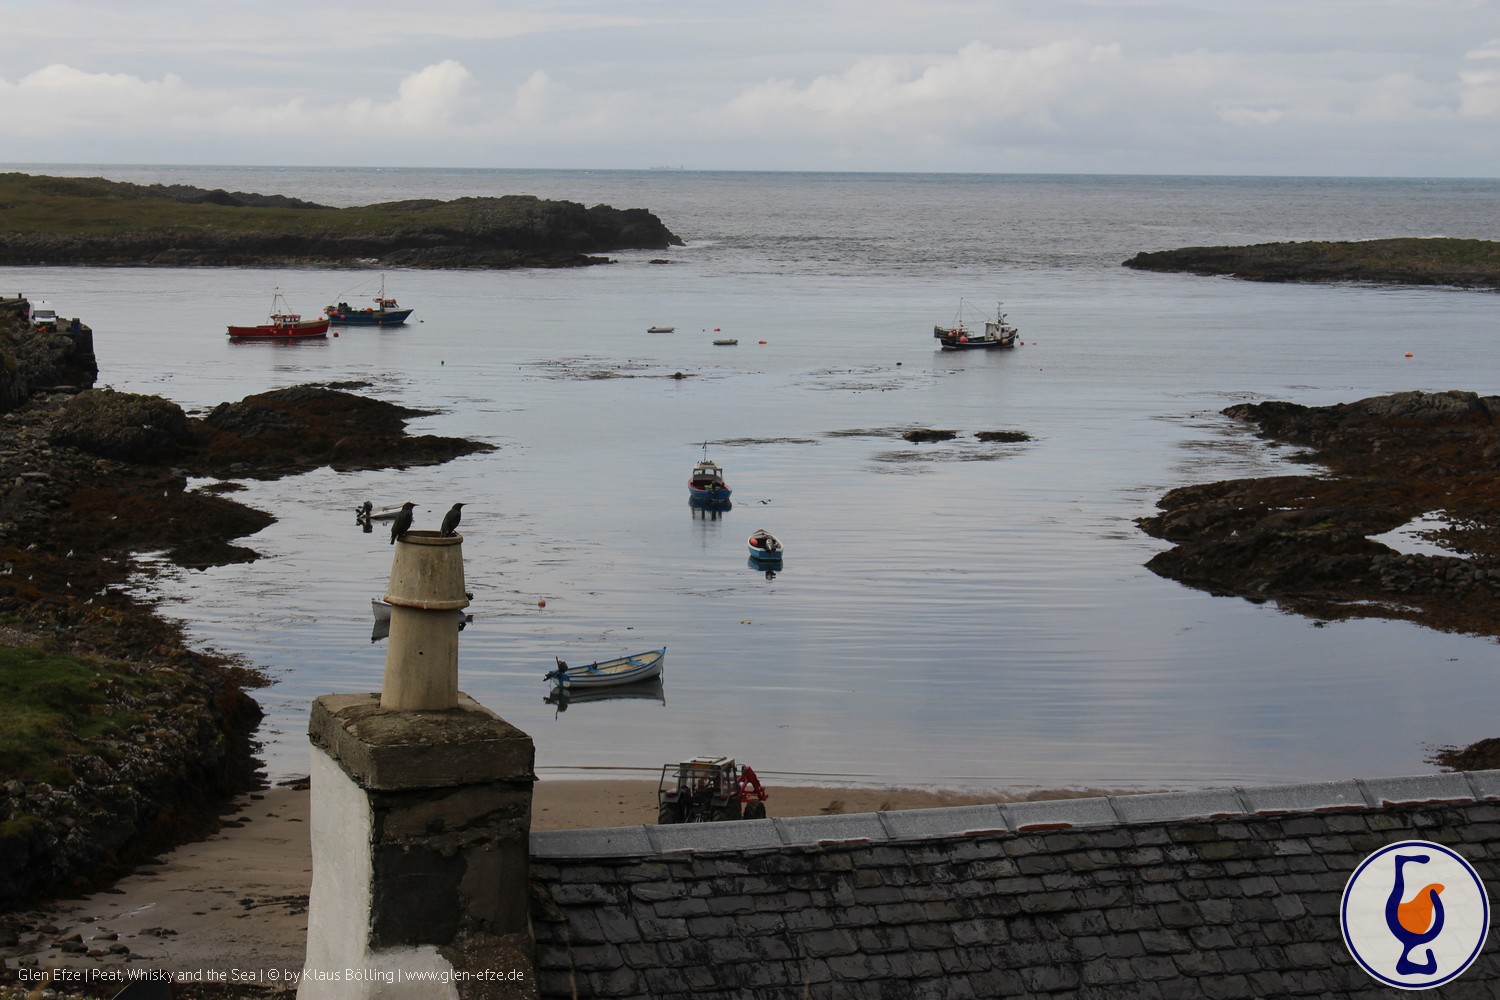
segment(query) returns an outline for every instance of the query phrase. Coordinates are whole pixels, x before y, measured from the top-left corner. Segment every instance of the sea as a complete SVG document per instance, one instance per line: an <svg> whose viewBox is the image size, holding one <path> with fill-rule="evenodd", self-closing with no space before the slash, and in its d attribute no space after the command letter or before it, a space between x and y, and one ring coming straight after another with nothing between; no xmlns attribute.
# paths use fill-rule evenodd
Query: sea
<svg viewBox="0 0 1500 1000"><path fill-rule="evenodd" d="M1387 620L1314 621L1268 604L1211 595L1156 576L1144 564L1166 546L1136 526L1174 486L1310 470L1220 412L1234 403L1274 399L1319 406L1404 390L1500 392L1500 296L1449 288L1268 284L1122 268L1135 252L1188 246L1411 235L1500 239L1500 180L1413 179L22 165L8 169L289 195L338 207L401 199L523 194L654 211L685 245L608 254L608 266L469 272L349 268L0 267L0 284L92 325L103 386L167 397L194 413L277 386L358 381L367 395L427 411L408 431L485 440L496 450L433 467L314 473L245 485L235 496L278 520L242 542L261 555L252 563L189 572L146 552L133 590L182 622L195 643L264 670L262 756L273 781L308 772L307 713L319 694L379 690L388 646L374 632L370 598L384 595L393 557L387 529L356 524L356 507L414 501L419 529L462 500L466 587L475 594L459 642L460 688L532 736L541 778L653 777L663 764L700 754L730 755L775 783L1002 789L1175 789L1426 773L1433 749L1496 736L1496 641ZM229 343L225 325L263 321L278 290L302 314L376 296L380 283L414 313L408 325L295 344ZM549 701L548 669L662 647L668 650L661 687L600 700ZM1002 303L1023 344L1006 352L939 352L931 329ZM706 450L733 488L732 509L708 513L690 506L685 479ZM784 541L784 563L772 573L748 560L746 537L760 527ZM954 430L953 440L912 445L901 434L915 428ZM1024 431L1025 441L984 443L982 431Z"/></svg>

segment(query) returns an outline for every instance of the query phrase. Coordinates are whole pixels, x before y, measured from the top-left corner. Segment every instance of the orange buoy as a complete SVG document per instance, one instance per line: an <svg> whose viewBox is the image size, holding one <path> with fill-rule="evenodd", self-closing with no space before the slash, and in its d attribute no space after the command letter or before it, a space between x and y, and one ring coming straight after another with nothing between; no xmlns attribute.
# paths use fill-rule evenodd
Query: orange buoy
<svg viewBox="0 0 1500 1000"><path fill-rule="evenodd" d="M1405 357L1409 358L1413 357L1413 353L1409 352L1407 352L1406 354L1405 352Z"/></svg>
<svg viewBox="0 0 1500 1000"><path fill-rule="evenodd" d="M757 342L761 345L763 345L767 344L767 340L762 339Z"/></svg>
<svg viewBox="0 0 1500 1000"><path fill-rule="evenodd" d="M540 608L545 608L547 603L545 599L538 599L537 606Z"/></svg>

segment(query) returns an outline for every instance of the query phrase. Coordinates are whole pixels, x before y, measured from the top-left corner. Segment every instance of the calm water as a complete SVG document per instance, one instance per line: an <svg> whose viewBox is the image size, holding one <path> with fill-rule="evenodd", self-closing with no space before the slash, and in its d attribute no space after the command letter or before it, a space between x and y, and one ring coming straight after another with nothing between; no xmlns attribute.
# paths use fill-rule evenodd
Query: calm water
<svg viewBox="0 0 1500 1000"><path fill-rule="evenodd" d="M306 771L305 717L315 695L378 688L386 647L370 641L369 597L383 593L392 555L385 533L361 534L351 514L359 502L417 501L421 528L463 499L466 566L475 620L461 635L460 687L533 735L543 776L640 769L701 752L729 753L778 779L1005 786L1176 787L1422 772L1428 747L1494 737L1495 643L1385 622L1314 623L1240 600L1211 597L1157 578L1142 566L1161 546L1133 525L1169 487L1282 470L1280 453L1217 415L1233 401L1274 398L1319 405L1404 389L1496 391L1497 296L1459 291L1277 286L1129 271L1118 264L1136 251L1197 244L1418 234L1500 238L1500 182L462 171L80 168L68 172L285 193L331 204L513 192L652 209L689 244L669 252L624 253L609 268L507 273L388 272L387 290L416 311L410 326L298 345L229 345L223 326L265 315L274 285L302 312L375 294L379 274L348 270L0 269L0 281L93 324L104 384L167 396L194 410L275 386L363 378L377 397L440 411L410 429L487 439L500 450L431 469L311 475L251 487L238 496L281 520L247 542L264 555L253 565L168 574L154 585L199 640L268 669L266 758L273 777ZM541 677L556 656L582 662L667 644L664 698L553 706ZM930 327L952 319L961 297L985 306L1002 297L1026 344L1012 353L966 357L935 352ZM683 481L706 440L735 490L735 508L714 520L690 509ZM747 563L744 537L760 526L783 538L788 556L773 580ZM910 446L897 435L913 425L959 430L956 442ZM986 446L973 433L1026 430L1029 443Z"/></svg>

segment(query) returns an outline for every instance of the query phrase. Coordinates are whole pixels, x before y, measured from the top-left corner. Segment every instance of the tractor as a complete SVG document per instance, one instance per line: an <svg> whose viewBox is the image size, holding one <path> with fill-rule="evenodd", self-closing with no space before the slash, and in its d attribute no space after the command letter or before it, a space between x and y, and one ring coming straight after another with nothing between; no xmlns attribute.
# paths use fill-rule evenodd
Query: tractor
<svg viewBox="0 0 1500 1000"><path fill-rule="evenodd" d="M737 767L733 759L721 756L703 755L679 763L663 765L658 794L659 801L658 824L669 824L765 818L767 794L751 766Z"/></svg>

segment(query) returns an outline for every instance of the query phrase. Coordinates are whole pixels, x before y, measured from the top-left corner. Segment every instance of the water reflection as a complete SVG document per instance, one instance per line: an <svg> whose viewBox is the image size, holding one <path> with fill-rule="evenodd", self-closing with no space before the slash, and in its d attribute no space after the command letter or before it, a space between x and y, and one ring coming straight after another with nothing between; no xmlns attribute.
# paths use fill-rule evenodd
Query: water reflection
<svg viewBox="0 0 1500 1000"><path fill-rule="evenodd" d="M722 514L731 510L733 505L731 500L708 500L690 496L689 505L693 512L694 517L709 520L718 520Z"/></svg>
<svg viewBox="0 0 1500 1000"><path fill-rule="evenodd" d="M752 555L747 558L747 565L750 569L763 574L767 580L773 580L783 568L783 560L779 558L772 560L758 558Z"/></svg>
<svg viewBox="0 0 1500 1000"><path fill-rule="evenodd" d="M656 701L665 707L664 686L661 676L648 680L600 689L583 689L555 687L544 699L544 703L556 707L556 716L567 710L570 705L610 701Z"/></svg>

